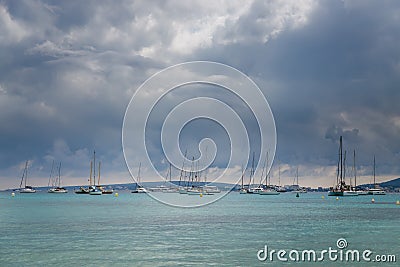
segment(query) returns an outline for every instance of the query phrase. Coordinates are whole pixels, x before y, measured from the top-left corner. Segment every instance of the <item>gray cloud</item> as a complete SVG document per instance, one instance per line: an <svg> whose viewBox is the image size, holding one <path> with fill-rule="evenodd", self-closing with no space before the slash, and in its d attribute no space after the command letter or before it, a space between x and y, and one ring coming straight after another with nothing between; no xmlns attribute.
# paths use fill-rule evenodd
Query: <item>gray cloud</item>
<svg viewBox="0 0 400 267"><path fill-rule="evenodd" d="M172 64L190 60L212 60L232 65L248 75L257 82L269 101L275 116L278 136L278 157L282 164L310 166L317 169L336 164L337 143L331 142L343 134L347 148L359 151L359 165L368 168L375 153L381 164L379 168L382 174L395 175L399 173L400 147L400 109L397 102L400 97L400 55L397 46L400 40L398 17L400 5L397 1L382 3L378 1L255 1L251 2L235 1L219 2L187 1L122 1L117 4L112 1L1 1L0 6L0 152L0 187L16 186L15 179L21 162L32 159L33 176L48 177L47 170L52 159L63 160L67 174L72 178L86 177L92 150L96 148L112 181L129 182L121 151L121 128L124 112L130 98L139 85L157 71ZM167 104L174 104L182 98L172 95ZM316 172L320 176L330 176L328 172ZM215 136L224 136L215 128ZM153 154L161 149L154 145ZM184 133L191 136L190 127ZM197 138L204 133L198 132Z"/></svg>

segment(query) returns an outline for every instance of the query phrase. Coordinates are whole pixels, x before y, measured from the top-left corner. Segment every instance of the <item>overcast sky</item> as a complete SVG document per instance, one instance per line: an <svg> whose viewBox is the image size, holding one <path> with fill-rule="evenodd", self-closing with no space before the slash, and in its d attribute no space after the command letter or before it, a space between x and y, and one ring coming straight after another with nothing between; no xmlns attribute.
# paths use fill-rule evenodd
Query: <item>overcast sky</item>
<svg viewBox="0 0 400 267"><path fill-rule="evenodd" d="M272 178L277 183L277 165L281 166L281 183L291 184L298 165L301 184L312 186L331 186L335 178L339 136L344 135L344 147L348 152L348 164L352 164L351 152L356 149L358 174L362 176L361 182L371 182L373 156L376 155L378 180L386 180L400 175L400 11L400 1L107 1L2 1L0 6L0 189L18 187L25 161L30 160L30 183L35 186L47 185L53 159L62 162L63 183L67 185L85 184L89 174L90 162L94 148L101 162L104 183L131 182L122 152L121 137L123 117L129 101L139 86L152 75L169 66L187 61L200 60L214 61L229 65L248 75L259 86L269 103L275 119L277 134L277 148ZM223 152L226 148L226 133L217 125L199 120L182 132L182 142L186 147L205 137L213 137ZM150 153L155 154L155 164L161 169L168 167L155 133ZM179 92L173 93L161 104L173 106L189 97L192 88ZM239 103L217 89L212 95L239 109ZM227 156L221 153L209 170L217 172L223 168ZM246 107L241 112L251 133L253 116L246 114ZM191 94L207 93L207 87ZM240 175L240 168L231 172ZM197 156L195 148L190 154Z"/></svg>

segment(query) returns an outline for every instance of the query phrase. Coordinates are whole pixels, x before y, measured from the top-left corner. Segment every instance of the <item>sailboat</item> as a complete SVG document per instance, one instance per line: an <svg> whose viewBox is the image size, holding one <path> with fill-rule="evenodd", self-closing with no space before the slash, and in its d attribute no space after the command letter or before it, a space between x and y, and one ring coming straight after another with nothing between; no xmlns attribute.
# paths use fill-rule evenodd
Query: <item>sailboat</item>
<svg viewBox="0 0 400 267"><path fill-rule="evenodd" d="M241 182L240 194L247 194L247 190L244 186L244 178L245 170L242 165L242 169Z"/></svg>
<svg viewBox="0 0 400 267"><path fill-rule="evenodd" d="M97 187L95 182L96 180L96 170L95 165L96 167L96 161L95 152L94 150L93 159L93 185L90 185L89 188L89 195L102 195L102 190L99 190L101 189ZM92 172L92 163L91 165L91 174ZM91 178L90 176L90 180L91 182Z"/></svg>
<svg viewBox="0 0 400 267"><path fill-rule="evenodd" d="M345 163L343 160L343 153L342 136L340 136L339 155L339 159L338 164L336 181L337 183L335 187L331 187L329 193L328 191L328 196L358 196L357 192L352 190L351 186L350 185L346 185L345 180Z"/></svg>
<svg viewBox="0 0 400 267"><path fill-rule="evenodd" d="M276 191L282 193L287 192L286 188L282 186L281 187L280 167L279 165L279 169L278 182L278 186L276 187Z"/></svg>
<svg viewBox="0 0 400 267"><path fill-rule="evenodd" d="M90 190L90 188L88 187L89 188L84 188L82 185L80 188L74 191L77 194L89 194ZM92 169L93 165L92 167L93 162L91 160L90 165L90 170L89 185L90 187L91 186L92 174Z"/></svg>
<svg viewBox="0 0 400 267"><path fill-rule="evenodd" d="M26 161L25 167L23 173L20 185L20 189L19 192L22 193L36 193L36 191L32 186L28 186L27 184L28 168L28 161ZM24 188L22 188L22 185L24 181Z"/></svg>
<svg viewBox="0 0 400 267"><path fill-rule="evenodd" d="M175 186L171 186L173 185L172 180L172 165L170 162L169 167L164 183L163 188L162 187L161 192L166 193L179 193L178 188ZM168 187L164 185L167 183L168 176L169 178L169 182L170 186Z"/></svg>
<svg viewBox="0 0 400 267"><path fill-rule="evenodd" d="M98 169L98 185L96 186L102 193L103 194L111 194L113 193L113 189L109 187L108 189L107 189L100 185L100 170L101 162L99 162Z"/></svg>
<svg viewBox="0 0 400 267"><path fill-rule="evenodd" d="M130 192L133 193L147 193L147 190L145 188L140 185L140 177L141 163L139 163L139 167L137 179L136 185L136 189Z"/></svg>
<svg viewBox="0 0 400 267"><path fill-rule="evenodd" d="M61 177L60 173L61 165L61 161L58 168L58 176L53 183L53 185L56 185L58 182L58 186L54 186L48 190L48 193L68 193L68 190L63 187L61 187ZM53 171L53 166L52 169Z"/></svg>
<svg viewBox="0 0 400 267"><path fill-rule="evenodd" d="M271 186L271 182L270 171L268 171L267 173L266 171L265 182L265 188L261 188L263 189L257 194L262 195L278 195L281 193L277 191L276 190L275 188ZM280 167L279 169L279 177L280 175ZM269 179L269 185L268 182L268 177ZM267 160L267 165L268 163L268 158Z"/></svg>
<svg viewBox="0 0 400 267"><path fill-rule="evenodd" d="M292 188L297 188L293 191L291 192L295 193L307 193L307 190L306 189L299 186L299 182L298 167L296 169L296 178L297 184L292 186Z"/></svg>
<svg viewBox="0 0 400 267"><path fill-rule="evenodd" d="M373 172L374 184L374 188L369 189L368 192L369 195L386 195L386 192L377 185L376 181L376 177L375 156L374 157Z"/></svg>
<svg viewBox="0 0 400 267"><path fill-rule="evenodd" d="M261 192L261 187L252 188L253 180L255 172L254 167L254 161L255 153L253 152L252 164L250 172L249 183L247 189L247 194L258 194L260 190Z"/></svg>

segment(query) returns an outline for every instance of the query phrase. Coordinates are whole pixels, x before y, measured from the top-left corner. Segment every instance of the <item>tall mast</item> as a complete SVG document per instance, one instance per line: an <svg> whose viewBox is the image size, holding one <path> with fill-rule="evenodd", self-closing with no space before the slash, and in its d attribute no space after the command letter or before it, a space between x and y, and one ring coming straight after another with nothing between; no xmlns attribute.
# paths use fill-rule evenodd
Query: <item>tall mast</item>
<svg viewBox="0 0 400 267"><path fill-rule="evenodd" d="M340 146L339 150L340 164L340 187L342 186L343 180L343 160L342 156L343 158L342 151L342 136L340 136Z"/></svg>
<svg viewBox="0 0 400 267"><path fill-rule="evenodd" d="M93 161L90 161L90 173L89 186L92 186L92 175L93 165Z"/></svg>
<svg viewBox="0 0 400 267"><path fill-rule="evenodd" d="M269 151L267 151L266 162L266 169L267 167L266 172L266 178L265 176L266 182L266 186L268 186L267 182L270 172L271 169L268 169L269 161Z"/></svg>
<svg viewBox="0 0 400 267"><path fill-rule="evenodd" d="M260 185L262 185L264 176L265 167L268 160L268 156L267 155L266 161L265 161L263 166L261 175L260 180ZM266 176L267 178L267 175Z"/></svg>
<svg viewBox="0 0 400 267"><path fill-rule="evenodd" d="M375 162L375 154L374 157L374 162L373 169L374 183L374 188L376 185L376 176L375 167L376 169Z"/></svg>
<svg viewBox="0 0 400 267"><path fill-rule="evenodd" d="M59 163L58 174L58 187L61 187L61 179L60 176L61 178L60 172L61 166L61 162Z"/></svg>
<svg viewBox="0 0 400 267"><path fill-rule="evenodd" d="M245 188L244 187L243 181L244 179L244 172L245 172L242 164L242 168L241 183L241 189Z"/></svg>
<svg viewBox="0 0 400 267"><path fill-rule="evenodd" d="M24 177L25 179L25 188L26 186L26 181L27 169L28 161L26 161L25 167L23 171L22 178L20 184L20 189L22 186L23 181L24 183Z"/></svg>
<svg viewBox="0 0 400 267"><path fill-rule="evenodd" d="M357 182L356 178L357 180L356 167L355 163L356 153L354 149L353 154L353 161L354 177L354 184L355 182L354 187L358 186L357 185L357 183L356 180Z"/></svg>
<svg viewBox="0 0 400 267"><path fill-rule="evenodd" d="M346 171L346 156L347 152L345 149L344 153L343 166L343 180L345 183Z"/></svg>
<svg viewBox="0 0 400 267"><path fill-rule="evenodd" d="M137 184L140 184L140 175L141 167L141 163L140 161L139 166L137 180Z"/></svg>
<svg viewBox="0 0 400 267"><path fill-rule="evenodd" d="M281 170L280 172L281 168L279 164L278 169L278 177L279 187L280 185L280 180Z"/></svg>
<svg viewBox="0 0 400 267"><path fill-rule="evenodd" d="M26 186L27 182L27 178L28 174L27 176L28 172L28 161L26 162L25 173L25 188Z"/></svg>
<svg viewBox="0 0 400 267"><path fill-rule="evenodd" d="M183 161L182 166L182 168L180 173L179 186L181 186L181 181L183 177L184 179L184 167L187 154L187 150L186 148Z"/></svg>
<svg viewBox="0 0 400 267"><path fill-rule="evenodd" d="M98 185L100 185L100 168L101 162L99 162L98 171Z"/></svg>
<svg viewBox="0 0 400 267"><path fill-rule="evenodd" d="M96 161L95 155L95 151L94 149L93 164L93 179L94 185L95 187L96 173L95 174L96 167L96 163L95 159Z"/></svg>
<svg viewBox="0 0 400 267"><path fill-rule="evenodd" d="M53 172L54 168L54 159L53 159L51 171L49 178L48 186L50 186L50 180L52 184L52 186L54 186L53 183L54 183L52 177Z"/></svg>
<svg viewBox="0 0 400 267"><path fill-rule="evenodd" d="M171 184L172 180L172 166L170 165L172 165L170 162L169 171L169 181Z"/></svg>
<svg viewBox="0 0 400 267"><path fill-rule="evenodd" d="M250 174L249 189L253 178L254 170L254 162L255 152L253 152L252 165L250 173Z"/></svg>
<svg viewBox="0 0 400 267"><path fill-rule="evenodd" d="M298 165L296 168L296 181L298 186L299 186L299 182L298 177L299 179L298 172Z"/></svg>

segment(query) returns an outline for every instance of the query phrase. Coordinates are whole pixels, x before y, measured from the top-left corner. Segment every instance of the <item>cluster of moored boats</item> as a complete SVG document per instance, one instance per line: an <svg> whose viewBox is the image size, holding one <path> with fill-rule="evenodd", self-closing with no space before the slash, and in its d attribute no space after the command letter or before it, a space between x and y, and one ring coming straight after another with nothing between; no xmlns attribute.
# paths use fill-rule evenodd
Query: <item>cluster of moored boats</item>
<svg viewBox="0 0 400 267"><path fill-rule="evenodd" d="M351 196L374 195L386 195L385 191L379 187L376 183L375 170L375 156L374 158L373 171L374 187L367 190L362 190L356 186L356 181L357 175L356 177L355 156L355 151L354 149L353 159L354 186L350 184L346 184L345 180L346 172L346 150L343 156L343 145L342 136L340 136L339 145L339 156L337 172L336 183L335 187L331 187L328 196Z"/></svg>
<svg viewBox="0 0 400 267"><path fill-rule="evenodd" d="M101 163L99 161L98 168L98 180L96 186L96 179L95 166L96 163L95 150L93 156L93 161L91 161L90 167L90 171L89 186L87 187L82 186L78 189L73 192L79 194L100 195L107 194L112 194L114 189L110 188L106 188L100 185L100 167ZM53 177L54 165L54 160L53 162L52 167L49 179L49 183L48 186L50 187L47 192L56 194L57 193L68 193L67 189L61 186L61 162L59 163L58 168L58 175ZM27 185L28 169L28 161L26 161L25 167L22 176L19 192L22 193L36 193L36 190L31 186ZM24 184L24 187L21 186Z"/></svg>
<svg viewBox="0 0 400 267"><path fill-rule="evenodd" d="M185 181L182 170L179 185L181 185L181 179L185 186L178 186L171 183L169 187L163 185L147 189L140 185L140 165L137 179L136 188L130 193L146 193L150 192L171 193L175 193L191 195L213 195L222 192L218 187L210 184L199 185L200 177L199 173L195 172L190 172L187 181ZM375 156L374 159L374 167L373 171L374 183L374 187L367 190L362 190L356 186L355 150L354 153L353 162L354 186L345 182L346 173L345 169L346 165L346 150L343 157L343 142L341 135L340 139L338 167L337 170L336 185L330 188L328 196L349 196L372 195L386 195L385 191L377 186L375 176ZM253 157L253 165L250 172L250 180L248 185L244 185L244 171L242 171L240 194L276 195L289 191L284 187L271 185L271 180L269 172L265 172L264 178L264 169L260 179L265 181L256 186L250 186L254 184L254 155ZM114 190L110 187L106 188L100 185L100 161L98 164L98 177L96 185L96 155L94 151L93 160L90 164L90 168L89 185L86 187L82 186L73 193L80 194L98 195L109 194L113 194ZM54 160L49 180L49 186L48 193L68 193L67 189L61 186L61 161L57 169L57 175L53 175L54 171ZM27 185L28 169L28 162L27 160L22 176L19 193L34 193L37 191L31 186ZM297 185L293 185L291 191L298 195L302 193L308 193L305 188L298 186L298 169L296 173L297 181ZM171 181L171 165L169 171L170 183ZM280 169L279 171L279 182L280 180Z"/></svg>

